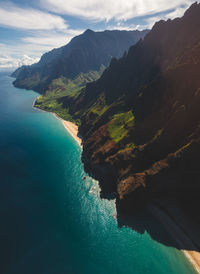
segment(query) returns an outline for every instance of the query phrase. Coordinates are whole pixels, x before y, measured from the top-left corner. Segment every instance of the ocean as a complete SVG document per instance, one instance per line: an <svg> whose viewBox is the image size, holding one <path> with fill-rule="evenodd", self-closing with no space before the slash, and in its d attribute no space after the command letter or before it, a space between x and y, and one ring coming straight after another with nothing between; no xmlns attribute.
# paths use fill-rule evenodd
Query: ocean
<svg viewBox="0 0 200 274"><path fill-rule="evenodd" d="M191 265L180 251L170 246L165 245L153 239L147 231L140 233L127 227L118 227L117 221L114 217L116 213L114 200L100 199L98 183L87 175L84 171L81 159L81 149L76 142L64 128L61 121L51 114L37 110L32 107L34 101L38 94L34 92L15 88L12 84L13 79L2 73L0 79L0 274L7 274L149 274L178 274L195 273ZM148 218L149 223L161 237L168 237L163 227ZM140 222L148 222L145 218Z"/></svg>

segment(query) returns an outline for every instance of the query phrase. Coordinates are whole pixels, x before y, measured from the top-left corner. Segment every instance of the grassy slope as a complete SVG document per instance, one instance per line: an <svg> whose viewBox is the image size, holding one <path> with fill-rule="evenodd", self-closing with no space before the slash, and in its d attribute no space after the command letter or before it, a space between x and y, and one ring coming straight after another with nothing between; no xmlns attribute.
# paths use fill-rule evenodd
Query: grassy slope
<svg viewBox="0 0 200 274"><path fill-rule="evenodd" d="M134 127L134 117L132 111L130 111L126 112L117 114L114 115L108 128L108 131L109 135L115 142L116 143L120 142L128 133L130 128Z"/></svg>
<svg viewBox="0 0 200 274"><path fill-rule="evenodd" d="M68 108L64 108L62 102L62 98L67 96L75 98L78 96L81 91L81 89L85 87L88 82L94 81L98 79L102 73L104 69L103 65L100 70L101 71L91 71L87 73L83 74L83 73L79 74L75 79L71 80L64 77L61 77L52 81L48 89L45 93L45 94L38 97L35 103L35 107L37 107L46 111L54 112L62 118L76 123L78 125L80 125L80 120L78 119L73 119L71 115L69 114L69 110Z"/></svg>
<svg viewBox="0 0 200 274"><path fill-rule="evenodd" d="M129 149L134 149L135 146L133 141L129 138L130 133L133 129L135 125L135 118L132 110L124 110L124 104L123 100L118 102L114 102L110 104L106 103L105 97L104 93L99 94L95 101L90 106L84 105L80 105L78 109L75 109L75 112L71 111L70 104L64 107L62 102L66 97L76 99L80 95L82 90L86 85L87 83L98 79L102 73L103 67L99 72L95 71L91 71L86 74L81 74L73 80L66 79L65 77L61 77L52 81L47 91L36 100L35 106L46 111L53 112L62 118L73 122L80 126L81 124L82 117L87 117L86 119L89 124L88 124L91 129L100 121L106 117L106 121L107 127L106 134L107 138L113 141L118 145L120 150ZM116 113L116 108L118 109Z"/></svg>

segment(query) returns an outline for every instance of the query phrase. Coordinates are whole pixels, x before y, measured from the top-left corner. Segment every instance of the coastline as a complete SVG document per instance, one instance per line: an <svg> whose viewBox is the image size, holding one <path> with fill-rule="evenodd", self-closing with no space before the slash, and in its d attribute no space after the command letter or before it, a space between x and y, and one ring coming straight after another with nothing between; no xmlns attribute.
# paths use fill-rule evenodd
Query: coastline
<svg viewBox="0 0 200 274"><path fill-rule="evenodd" d="M51 113L53 115L62 122L63 125L70 135L71 135L81 148L82 148L82 140L78 135L78 126L72 122L65 120L59 116L55 113L54 112L46 111L37 107L35 107L35 102L37 98L33 101L33 105L32 106L38 110L45 112Z"/></svg>
<svg viewBox="0 0 200 274"><path fill-rule="evenodd" d="M176 242L187 259L190 262L197 273L200 273L200 252L196 251L195 252L196 248L194 245L192 241L176 222L164 211L159 207L155 205L152 204L148 206L148 208L151 214L163 225L165 229Z"/></svg>
<svg viewBox="0 0 200 274"><path fill-rule="evenodd" d="M75 140L82 149L82 141L80 137L78 135L78 126L75 124L69 121L67 121L63 119L58 116L56 117L59 118L62 122L62 123L65 128L71 135Z"/></svg>
<svg viewBox="0 0 200 274"><path fill-rule="evenodd" d="M194 251L195 248L192 242L176 223L162 210L158 207L154 205L150 205L149 208L150 213L162 224L163 224L166 230L171 236L178 244L178 245L183 246L183 243L189 246L192 250L188 250L180 248L186 258L192 265L195 271L200 274L200 252ZM43 110L34 106L36 98L33 103L33 107L45 112L51 113L53 115L62 122L63 125L68 132L74 139L81 148L82 148L82 140L78 135L78 126L75 124L60 117L55 113Z"/></svg>

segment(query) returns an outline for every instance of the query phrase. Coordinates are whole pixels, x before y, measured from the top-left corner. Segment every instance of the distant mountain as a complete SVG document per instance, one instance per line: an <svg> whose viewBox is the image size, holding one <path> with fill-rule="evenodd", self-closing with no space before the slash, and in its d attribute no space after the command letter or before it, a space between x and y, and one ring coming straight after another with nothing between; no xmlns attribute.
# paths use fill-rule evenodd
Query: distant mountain
<svg viewBox="0 0 200 274"><path fill-rule="evenodd" d="M86 74L91 71L99 71L102 67L108 66L110 61L113 56L118 58L121 57L128 48L139 40L144 38L144 37L148 32L148 30L140 31L111 31L95 32L88 29L82 34L73 38L67 45L44 54L41 58L39 62L30 66L24 66L17 69L11 76L18 78L14 82L14 86L18 87L35 90L43 94L47 89L52 80L62 77L69 79L74 79L81 73Z"/></svg>
<svg viewBox="0 0 200 274"><path fill-rule="evenodd" d="M122 209L126 212L131 211L138 206L142 206L151 200L168 198L178 202L200 223L198 209L200 205L200 163L199 159L200 151L200 4L194 3L185 13L183 17L172 20L158 22L148 34L128 51L127 55L120 59L113 58L109 66L104 72L99 80L88 84L76 98L66 96L58 100L68 111L72 115L74 120L80 119L80 132L83 137L83 159L87 171L100 181L103 195L117 191L118 201L118 209Z"/></svg>

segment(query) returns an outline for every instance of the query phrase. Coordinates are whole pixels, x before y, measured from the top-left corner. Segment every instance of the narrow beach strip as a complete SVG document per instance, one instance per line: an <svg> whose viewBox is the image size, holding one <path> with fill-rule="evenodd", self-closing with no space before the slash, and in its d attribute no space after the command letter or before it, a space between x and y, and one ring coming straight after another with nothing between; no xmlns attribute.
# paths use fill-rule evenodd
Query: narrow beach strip
<svg viewBox="0 0 200 274"><path fill-rule="evenodd" d="M180 233L180 228L174 223L170 217L158 208L154 206L151 205L149 208L150 212L162 223L164 224L165 228L178 243L182 242L180 240L178 236L177 238L177 233L179 236L184 234L182 231ZM82 141L80 137L78 135L78 126L75 124L69 121L67 121L63 119L56 114L52 112L49 112L49 113L53 114L56 118L60 120L65 128L78 144L82 149ZM196 271L200 274L200 253L196 251L188 250L182 250L187 258L191 263ZM183 238L187 241L187 236L184 235L184 237L180 237ZM37 108L41 111L48 112L44 110ZM33 108L35 103L35 101L34 100L33 104ZM179 231L176 230L178 229Z"/></svg>
<svg viewBox="0 0 200 274"><path fill-rule="evenodd" d="M63 124L66 129L76 141L79 145L81 148L82 146L82 141L80 137L78 137L78 126L71 122L60 118Z"/></svg>
<svg viewBox="0 0 200 274"><path fill-rule="evenodd" d="M63 119L59 116L56 113L41 109L40 108L35 106L35 102L37 98L33 101L32 107L37 109L37 110L45 112L50 113L56 117L56 118L60 120L65 128L69 133L75 140L82 149L82 140L78 135L78 126L75 124L69 121Z"/></svg>

